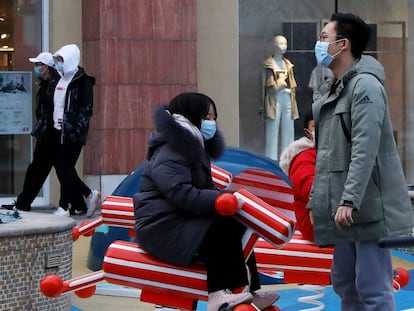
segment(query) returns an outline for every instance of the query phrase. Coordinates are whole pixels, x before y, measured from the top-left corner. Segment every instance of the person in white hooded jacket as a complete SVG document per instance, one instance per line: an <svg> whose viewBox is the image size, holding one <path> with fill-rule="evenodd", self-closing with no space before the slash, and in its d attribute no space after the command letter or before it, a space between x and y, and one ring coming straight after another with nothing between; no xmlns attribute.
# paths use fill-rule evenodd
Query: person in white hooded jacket
<svg viewBox="0 0 414 311"><path fill-rule="evenodd" d="M64 46L53 54L56 68L60 76L60 80L57 83L53 99L54 103L53 120L54 129L58 134L59 140L58 144L59 154L56 165L58 178L61 184L61 196L58 209L53 213L56 215L67 216L71 213L86 214L90 217L94 212L100 198L100 193L96 190L91 190L78 176L75 166L82 149L86 142L89 128L89 122L92 115L93 107L93 86L96 80L92 77L87 75L84 69L79 66L80 58L80 49L74 44L69 44ZM69 204L71 204L71 209L69 212Z"/></svg>

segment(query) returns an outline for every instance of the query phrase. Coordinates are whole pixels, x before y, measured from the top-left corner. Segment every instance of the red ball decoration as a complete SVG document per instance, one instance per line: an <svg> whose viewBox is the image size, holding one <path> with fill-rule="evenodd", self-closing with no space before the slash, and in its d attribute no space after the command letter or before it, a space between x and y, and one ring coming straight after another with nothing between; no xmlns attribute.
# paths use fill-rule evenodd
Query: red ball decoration
<svg viewBox="0 0 414 311"><path fill-rule="evenodd" d="M59 276L55 275L47 275L41 280L40 285L41 292L47 297L53 298L58 296L62 293L63 285L63 281Z"/></svg>
<svg viewBox="0 0 414 311"><path fill-rule="evenodd" d="M94 285L89 287L81 289L75 291L75 294L80 298L88 298L95 294L96 289L96 285Z"/></svg>
<svg viewBox="0 0 414 311"><path fill-rule="evenodd" d="M402 288L406 286L409 282L410 277L409 273L406 269L402 268L398 268L394 269L394 281L398 283L400 288Z"/></svg>
<svg viewBox="0 0 414 311"><path fill-rule="evenodd" d="M238 201L237 197L230 193L223 193L218 196L215 201L215 206L218 213L223 216L233 216L237 211L239 207L238 206Z"/></svg>

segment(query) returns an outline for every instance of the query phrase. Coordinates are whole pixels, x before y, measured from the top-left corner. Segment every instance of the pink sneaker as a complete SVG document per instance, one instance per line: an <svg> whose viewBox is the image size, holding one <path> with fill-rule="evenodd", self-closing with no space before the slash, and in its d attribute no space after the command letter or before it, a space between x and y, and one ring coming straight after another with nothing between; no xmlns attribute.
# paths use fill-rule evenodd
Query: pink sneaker
<svg viewBox="0 0 414 311"><path fill-rule="evenodd" d="M251 303L253 298L251 293L247 292L237 294L233 294L230 290L220 290L209 294L208 297L207 311L213 311L224 310L222 311L232 310L237 305L245 303Z"/></svg>
<svg viewBox="0 0 414 311"><path fill-rule="evenodd" d="M272 305L281 297L277 291L258 291L253 293L253 299L252 303L258 308L261 310L263 310Z"/></svg>

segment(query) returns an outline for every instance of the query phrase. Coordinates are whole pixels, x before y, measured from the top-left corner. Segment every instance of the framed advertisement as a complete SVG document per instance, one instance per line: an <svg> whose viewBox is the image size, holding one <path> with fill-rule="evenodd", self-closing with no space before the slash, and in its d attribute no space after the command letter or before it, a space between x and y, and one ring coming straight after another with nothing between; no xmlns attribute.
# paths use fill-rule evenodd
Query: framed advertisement
<svg viewBox="0 0 414 311"><path fill-rule="evenodd" d="M21 134L30 134L32 127L32 73L29 71L0 71L0 135Z"/></svg>

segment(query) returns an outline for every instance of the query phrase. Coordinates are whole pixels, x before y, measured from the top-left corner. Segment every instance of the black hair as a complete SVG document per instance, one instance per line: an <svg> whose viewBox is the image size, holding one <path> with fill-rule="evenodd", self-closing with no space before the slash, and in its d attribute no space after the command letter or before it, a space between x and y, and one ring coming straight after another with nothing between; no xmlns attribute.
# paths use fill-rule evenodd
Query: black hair
<svg viewBox="0 0 414 311"><path fill-rule="evenodd" d="M310 121L314 120L313 116L312 109L309 109L309 110L305 112L304 123L304 128L308 128L309 124Z"/></svg>
<svg viewBox="0 0 414 311"><path fill-rule="evenodd" d="M175 113L180 114L187 118L190 122L196 126L196 127L201 128L201 122L207 115L212 104L217 118L217 112L216 107L214 102L211 98L204 94L194 92L188 93L183 93L178 95L172 100L167 108L170 113L173 114Z"/></svg>
<svg viewBox="0 0 414 311"><path fill-rule="evenodd" d="M350 40L351 44L351 51L352 55L356 58L360 58L361 55L366 48L371 36L371 31L369 27L360 17L350 13L337 13L332 15L330 21L335 21L336 23L337 39L346 38Z"/></svg>

